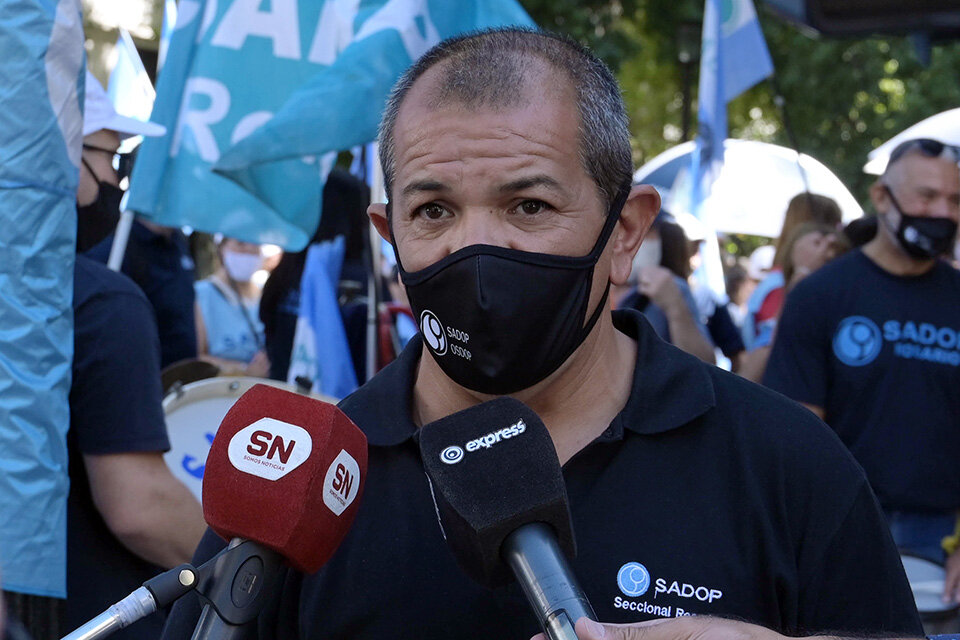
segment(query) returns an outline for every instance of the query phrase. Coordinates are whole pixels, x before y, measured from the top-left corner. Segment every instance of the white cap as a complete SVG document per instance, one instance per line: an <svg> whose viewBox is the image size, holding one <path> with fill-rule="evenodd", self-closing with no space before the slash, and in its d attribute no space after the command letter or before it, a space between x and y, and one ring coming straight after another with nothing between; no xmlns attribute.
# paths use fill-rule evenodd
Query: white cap
<svg viewBox="0 0 960 640"><path fill-rule="evenodd" d="M774 245L764 245L754 250L750 255L748 267L748 276L755 280L762 280L768 273L773 265L773 261L776 251Z"/></svg>
<svg viewBox="0 0 960 640"><path fill-rule="evenodd" d="M163 136L166 132L166 128L159 124L140 120L120 115L115 110L102 86L89 70L87 70L84 106L83 136L105 129L115 131L119 136L121 140L138 135L152 137Z"/></svg>

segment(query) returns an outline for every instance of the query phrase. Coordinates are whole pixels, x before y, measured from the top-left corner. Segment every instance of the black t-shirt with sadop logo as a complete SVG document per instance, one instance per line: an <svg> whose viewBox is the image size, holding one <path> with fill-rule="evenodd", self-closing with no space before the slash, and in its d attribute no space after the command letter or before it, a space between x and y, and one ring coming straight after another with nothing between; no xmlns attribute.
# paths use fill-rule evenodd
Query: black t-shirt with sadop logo
<svg viewBox="0 0 960 640"><path fill-rule="evenodd" d="M710 366L662 342L639 313L618 312L613 316L618 329L638 340L638 360L630 400L604 433L563 465L578 553L571 566L600 620L621 623L694 614L738 617L793 635L821 633L923 635L898 556L863 473L833 433L807 411L776 394ZM258 623L260 638L306 638L527 639L540 630L517 584L491 590L472 582L458 567L442 536L409 413L411 390L422 344L416 339L379 375L340 404L342 408L367 434L370 450L368 474L357 521L329 563L315 575L288 572ZM189 637L201 608L192 594L176 605L164 638ZM198 561L212 555L225 543L209 533L198 552ZM523 483L507 476L492 484L504 491L524 491Z"/></svg>

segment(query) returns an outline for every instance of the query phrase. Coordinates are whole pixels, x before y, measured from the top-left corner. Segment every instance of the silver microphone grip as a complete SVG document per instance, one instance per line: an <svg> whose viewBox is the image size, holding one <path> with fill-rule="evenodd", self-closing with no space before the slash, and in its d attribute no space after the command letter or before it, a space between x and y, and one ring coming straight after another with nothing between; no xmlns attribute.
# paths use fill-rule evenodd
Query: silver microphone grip
<svg viewBox="0 0 960 640"><path fill-rule="evenodd" d="M552 640L577 640L573 625L581 617L588 617L596 621L596 615L576 581L551 527L543 523L531 523L520 527L505 538L500 554L513 572L548 638Z"/></svg>

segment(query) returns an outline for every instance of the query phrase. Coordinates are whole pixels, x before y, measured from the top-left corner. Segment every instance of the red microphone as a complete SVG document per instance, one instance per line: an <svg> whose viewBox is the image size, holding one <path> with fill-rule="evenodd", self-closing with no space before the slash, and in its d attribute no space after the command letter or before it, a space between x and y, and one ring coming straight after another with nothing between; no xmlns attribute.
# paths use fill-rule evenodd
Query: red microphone
<svg viewBox="0 0 960 640"><path fill-rule="evenodd" d="M303 573L314 573L330 558L349 529L356 514L363 489L367 463L366 436L336 406L270 386L256 385L240 397L223 419L207 458L202 493L204 516L211 529L232 544L214 560L214 570L196 588L207 602L192 638L220 638L243 635L242 626L255 619L283 561Z"/></svg>

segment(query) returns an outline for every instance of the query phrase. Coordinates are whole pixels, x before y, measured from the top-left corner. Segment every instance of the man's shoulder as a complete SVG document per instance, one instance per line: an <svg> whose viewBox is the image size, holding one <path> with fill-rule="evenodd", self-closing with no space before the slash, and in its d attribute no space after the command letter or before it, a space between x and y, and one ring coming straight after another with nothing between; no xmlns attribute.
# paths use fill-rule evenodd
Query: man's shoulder
<svg viewBox="0 0 960 640"><path fill-rule="evenodd" d="M128 277L123 274L110 270L104 265L83 255L77 255L74 270L74 309L80 308L93 299L102 297L117 300L128 299L136 303L149 304L141 289Z"/></svg>
<svg viewBox="0 0 960 640"><path fill-rule="evenodd" d="M862 286L865 278L870 278L872 270L869 259L858 250L854 250L834 259L804 278L791 289L787 297L795 301L804 301L815 302L818 308L825 309L830 305L823 304L828 296L842 295L853 287Z"/></svg>
<svg viewBox="0 0 960 640"><path fill-rule="evenodd" d="M731 431L731 436L758 455L764 457L778 452L804 465L817 465L829 459L847 466L859 474L859 468L834 432L821 420L805 407L777 392L715 367L709 367L717 401L711 418L715 423Z"/></svg>
<svg viewBox="0 0 960 640"><path fill-rule="evenodd" d="M398 357L355 391L341 401L338 406L367 436L369 444L373 446L389 446L399 444L411 436L416 429L411 420L410 401L415 374L421 351L422 342L415 336L409 342Z"/></svg>

